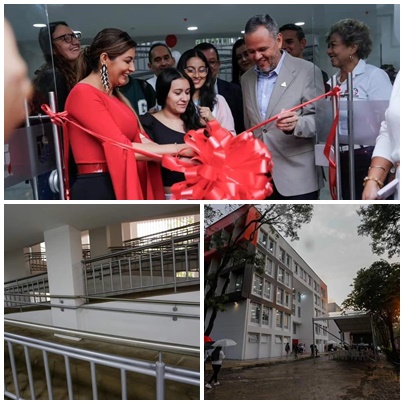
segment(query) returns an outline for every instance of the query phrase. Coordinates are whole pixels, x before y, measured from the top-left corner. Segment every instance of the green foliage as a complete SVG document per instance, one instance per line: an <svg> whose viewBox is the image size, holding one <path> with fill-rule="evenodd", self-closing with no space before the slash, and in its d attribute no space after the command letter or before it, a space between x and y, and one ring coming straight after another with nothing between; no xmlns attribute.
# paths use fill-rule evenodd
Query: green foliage
<svg viewBox="0 0 404 404"><path fill-rule="evenodd" d="M376 317L376 321L381 320L383 321L388 331L393 350L395 350L394 337L394 324L399 321L400 309L400 267L399 263L389 264L385 259L374 263L368 268L363 268L358 271L357 276L354 280L352 291L342 305L346 309L351 308L355 310L365 310L373 313ZM382 327L378 326L381 337L383 333Z"/></svg>
<svg viewBox="0 0 404 404"><path fill-rule="evenodd" d="M361 223L358 227L358 235L370 236L372 239L371 247L373 252L378 255L382 255L386 251L389 258L397 254L398 256L400 253L400 206L397 204L374 204L361 207L358 213L361 217Z"/></svg>

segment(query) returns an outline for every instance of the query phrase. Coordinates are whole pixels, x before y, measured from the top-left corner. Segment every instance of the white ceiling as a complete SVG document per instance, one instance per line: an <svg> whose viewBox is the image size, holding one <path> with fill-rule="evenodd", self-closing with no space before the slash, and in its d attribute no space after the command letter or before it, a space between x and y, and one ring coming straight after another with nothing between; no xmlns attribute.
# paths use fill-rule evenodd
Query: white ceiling
<svg viewBox="0 0 404 404"><path fill-rule="evenodd" d="M111 204L107 205L93 204L51 204L8 204L4 206L4 246L5 252L37 244L44 240L43 232L55 228L65 225L69 225L81 231L98 228L111 224L185 215L198 215L200 211L199 204L174 204L166 202L162 204Z"/></svg>
<svg viewBox="0 0 404 404"><path fill-rule="evenodd" d="M137 41L148 39L152 40L158 38L163 39L169 34L194 36L200 38L222 35L238 36L249 18L256 14L268 13L276 19L279 25L303 20L307 24L303 27L306 33L311 33L314 28L316 32L323 32L328 29L331 24L343 18L357 18L373 26L376 20L376 15L393 13L393 5L351 5L347 4L325 5L294 4L272 5L247 4L243 5L211 4L180 5L160 4L103 5L99 4L89 5L70 4L38 5L17 5L5 5L5 16L9 19L15 30L18 40L37 40L38 29L32 27L33 23L46 22L46 11L50 21L64 20L75 30L81 31L84 38L91 40L102 28L113 27L125 30ZM190 25L196 25L200 29L195 33L190 33L186 28Z"/></svg>

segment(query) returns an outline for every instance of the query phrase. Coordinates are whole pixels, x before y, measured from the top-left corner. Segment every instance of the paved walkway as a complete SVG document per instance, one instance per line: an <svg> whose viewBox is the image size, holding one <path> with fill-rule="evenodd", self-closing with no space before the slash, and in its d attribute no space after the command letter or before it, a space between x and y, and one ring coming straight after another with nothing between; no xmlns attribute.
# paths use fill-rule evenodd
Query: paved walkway
<svg viewBox="0 0 404 404"><path fill-rule="evenodd" d="M376 400L380 399L399 400L399 375L388 361L382 360L376 365L374 362L330 360L327 354L323 354L314 362L310 355L302 355L296 360L292 358L277 358L269 360L251 360L243 361L225 360L218 378L220 385L210 389L204 388L204 400L331 400ZM211 375L210 363L206 364L205 383Z"/></svg>

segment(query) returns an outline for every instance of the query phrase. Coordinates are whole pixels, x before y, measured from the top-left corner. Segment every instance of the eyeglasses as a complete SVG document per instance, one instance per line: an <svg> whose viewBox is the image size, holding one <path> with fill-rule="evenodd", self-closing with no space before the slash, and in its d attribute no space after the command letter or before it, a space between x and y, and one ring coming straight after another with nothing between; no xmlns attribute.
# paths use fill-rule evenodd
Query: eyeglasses
<svg viewBox="0 0 404 404"><path fill-rule="evenodd" d="M55 38L53 38L53 41L60 40L58 39L62 39L67 43L72 43L74 38L75 39L80 40L81 38L81 33L73 33L69 34L65 34Z"/></svg>
<svg viewBox="0 0 404 404"><path fill-rule="evenodd" d="M195 76L197 72L199 75L199 76L203 77L207 76L208 72L208 68L204 67L199 67L201 68L196 69L192 67L186 67L184 70L188 75Z"/></svg>

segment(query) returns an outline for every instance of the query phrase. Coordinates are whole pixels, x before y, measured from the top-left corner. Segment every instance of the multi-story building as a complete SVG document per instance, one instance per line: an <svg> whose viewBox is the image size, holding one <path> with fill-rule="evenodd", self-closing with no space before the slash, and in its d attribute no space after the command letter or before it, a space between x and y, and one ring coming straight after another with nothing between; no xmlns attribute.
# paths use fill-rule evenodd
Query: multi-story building
<svg viewBox="0 0 404 404"><path fill-rule="evenodd" d="M226 265L226 269L221 271L216 292L220 293L227 282L225 290L226 300L224 312L218 312L211 335L215 339L227 337L236 341L237 345L228 350L227 357L235 359L247 359L276 357L285 355L285 344L302 344L308 353L313 342L313 331L315 343L321 353L324 349L327 339L327 322L316 322L313 330L313 318L327 315L327 286L313 270L280 234L268 225L263 225L258 229L249 226L240 239L239 244L246 246L247 250L255 253L263 264L263 268L257 269L254 265L243 262L235 265L232 260ZM224 250L215 248L215 236L220 232L223 241L230 233L237 234L242 232L249 220L257 214L256 208L250 205L245 205L206 229L205 240L205 274L213 274L221 263ZM205 321L209 321L209 311Z"/></svg>

